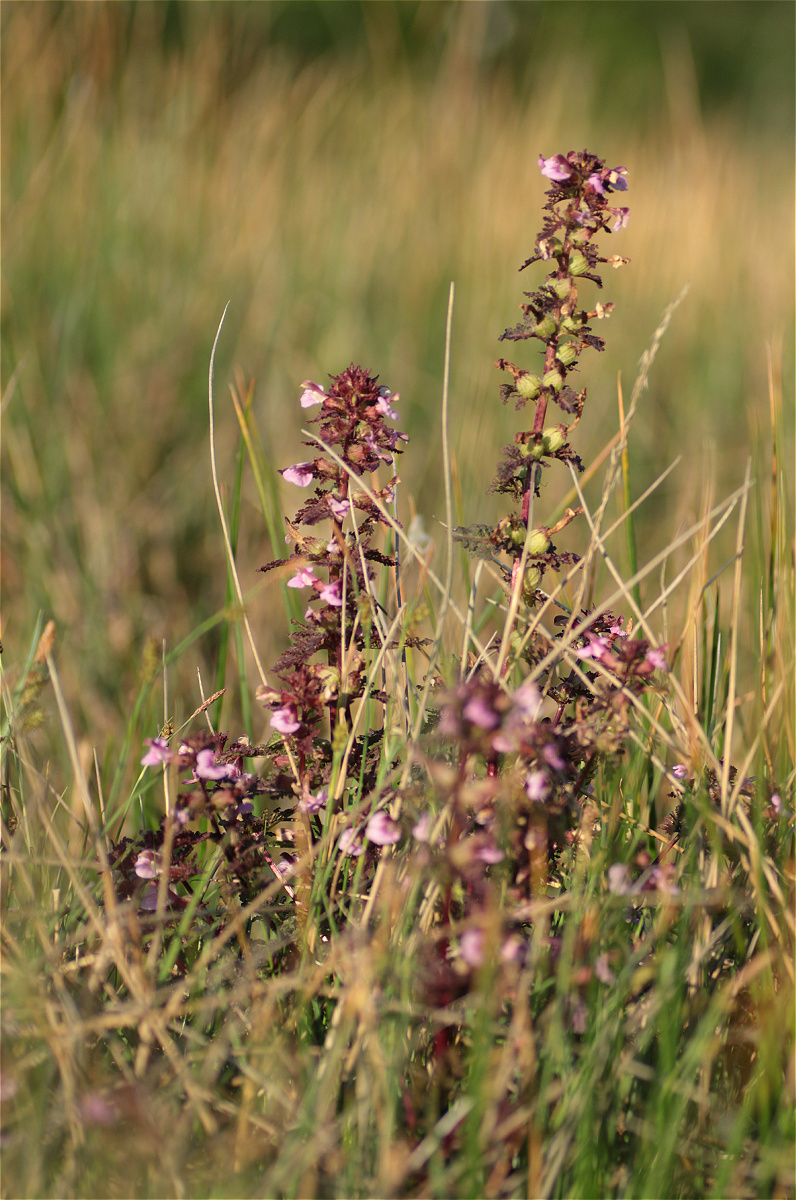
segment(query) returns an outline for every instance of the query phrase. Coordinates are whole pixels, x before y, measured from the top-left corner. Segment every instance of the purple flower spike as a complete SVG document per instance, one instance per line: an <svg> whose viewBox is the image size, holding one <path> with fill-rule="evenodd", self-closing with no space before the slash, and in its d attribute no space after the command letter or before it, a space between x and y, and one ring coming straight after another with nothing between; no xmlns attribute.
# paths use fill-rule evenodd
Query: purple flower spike
<svg viewBox="0 0 796 1200"><path fill-rule="evenodd" d="M279 471L286 481L294 484L300 487L305 487L309 485L314 477L314 462L301 462Z"/></svg>
<svg viewBox="0 0 796 1200"><path fill-rule="evenodd" d="M296 732L300 725L295 705L289 703L273 711L271 718L271 728L282 734L288 734Z"/></svg>
<svg viewBox="0 0 796 1200"><path fill-rule="evenodd" d="M303 391L300 400L301 408L307 408L322 403L326 397L326 392L320 386L309 380L305 380L302 384Z"/></svg>
<svg viewBox="0 0 796 1200"><path fill-rule="evenodd" d="M227 779L235 776L236 772L233 764L215 764L213 752L210 748L197 752L194 773L198 779L215 780Z"/></svg>
<svg viewBox="0 0 796 1200"><path fill-rule="evenodd" d="M148 766L153 766L170 762L173 756L167 742L164 738L155 738L153 739L145 739L145 744L149 746L150 748L141 760L141 765Z"/></svg>
<svg viewBox="0 0 796 1200"><path fill-rule="evenodd" d="M366 826L366 833L368 840L377 845L387 845L394 844L401 839L401 828L385 811L379 811L371 817Z"/></svg>
<svg viewBox="0 0 796 1200"><path fill-rule="evenodd" d="M302 567L297 572L287 583L287 587L297 588L314 587L318 581L312 569L308 567Z"/></svg>
<svg viewBox="0 0 796 1200"><path fill-rule="evenodd" d="M573 171L565 156L558 154L546 159L543 155L539 156L538 162L542 175L550 179L555 182L563 182L571 178Z"/></svg>

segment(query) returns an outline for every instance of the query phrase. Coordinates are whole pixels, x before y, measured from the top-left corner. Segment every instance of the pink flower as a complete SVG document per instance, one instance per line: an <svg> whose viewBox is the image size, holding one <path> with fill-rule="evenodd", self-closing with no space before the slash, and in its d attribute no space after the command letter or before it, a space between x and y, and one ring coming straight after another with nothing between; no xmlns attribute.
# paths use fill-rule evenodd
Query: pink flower
<svg viewBox="0 0 796 1200"><path fill-rule="evenodd" d="M606 181L610 186L619 191L625 191L628 187L627 178L627 169L623 166L618 166L606 172Z"/></svg>
<svg viewBox="0 0 796 1200"><path fill-rule="evenodd" d="M616 219L612 227L613 231L616 232L627 226L629 219L629 208L625 207L621 207L612 210L616 217Z"/></svg>
<svg viewBox="0 0 796 1200"><path fill-rule="evenodd" d="M319 596L327 604L334 607L342 607L342 583L339 578L320 588Z"/></svg>
<svg viewBox="0 0 796 1200"><path fill-rule="evenodd" d="M554 744L549 743L543 747L542 756L547 764L555 770L563 771L566 765L565 762L559 753Z"/></svg>
<svg viewBox="0 0 796 1200"><path fill-rule="evenodd" d="M314 795L307 789L304 793L298 804L299 810L308 814L317 813L326 806L328 798L328 789L322 787L318 793Z"/></svg>
<svg viewBox="0 0 796 1200"><path fill-rule="evenodd" d="M526 779L526 792L529 799L536 802L544 800L549 791L549 786L547 776L545 772L541 770L534 770L529 773Z"/></svg>
<svg viewBox="0 0 796 1200"><path fill-rule="evenodd" d="M485 955L485 935L483 929L466 929L460 939L460 954L465 963L472 968L478 968L483 964Z"/></svg>
<svg viewBox="0 0 796 1200"><path fill-rule="evenodd" d="M498 715L481 697L474 696L464 705L463 712L464 717L474 725L485 730L495 729L500 723Z"/></svg>
<svg viewBox="0 0 796 1200"><path fill-rule="evenodd" d="M307 408L322 403L326 396L325 390L311 380L305 380L302 384L303 391L300 400L301 408Z"/></svg>
<svg viewBox="0 0 796 1200"><path fill-rule="evenodd" d="M474 857L488 865L494 865L504 860L505 856L503 851L491 844L487 843L476 849L474 853Z"/></svg>
<svg viewBox="0 0 796 1200"><path fill-rule="evenodd" d="M412 830L412 835L417 841L424 842L428 842L431 831L431 817L429 813L425 813L420 816L418 821L414 826Z"/></svg>
<svg viewBox="0 0 796 1200"><path fill-rule="evenodd" d="M288 734L296 732L300 725L298 718L296 707L293 703L288 703L273 711L270 723L272 728L278 732L284 734Z"/></svg>
<svg viewBox="0 0 796 1200"><path fill-rule="evenodd" d="M287 586L294 588L314 587L317 581L317 578L312 569L308 567L301 567L293 577L287 581Z"/></svg>
<svg viewBox="0 0 796 1200"><path fill-rule="evenodd" d="M113 1101L96 1092L86 1092L78 1101L77 1106L84 1123L107 1126L115 1123L119 1117L119 1112Z"/></svg>
<svg viewBox="0 0 796 1200"><path fill-rule="evenodd" d="M596 958L594 968L596 977L603 983L607 985L615 982L616 977L609 964L609 960L607 954L601 954Z"/></svg>
<svg viewBox="0 0 796 1200"><path fill-rule="evenodd" d="M309 485L314 477L314 462L310 461L295 464L279 471L286 481L301 487L305 487Z"/></svg>
<svg viewBox="0 0 796 1200"><path fill-rule="evenodd" d="M152 850L143 850L138 855L134 867L134 871L137 876L142 879L156 879L160 869L160 854Z"/></svg>
<svg viewBox="0 0 796 1200"><path fill-rule="evenodd" d="M675 764L671 770L672 775L679 780L683 780L688 778L689 772L688 767L684 764Z"/></svg>
<svg viewBox="0 0 796 1200"><path fill-rule="evenodd" d="M647 653L646 658L647 663L655 669L667 671L668 668L664 653L665 645L658 648L650 648Z"/></svg>
<svg viewBox="0 0 796 1200"><path fill-rule="evenodd" d="M368 840L377 845L389 845L397 843L401 837L401 828L384 810L374 814L366 824L366 833Z"/></svg>
<svg viewBox="0 0 796 1200"><path fill-rule="evenodd" d="M152 766L170 762L173 756L167 742L164 738L155 738L153 739L145 739L145 745L148 745L150 748L141 760L141 765L148 766Z"/></svg>
<svg viewBox="0 0 796 1200"><path fill-rule="evenodd" d="M541 702L541 696L534 682L528 679L524 681L514 693L512 699L514 708L527 720L533 720L537 715Z"/></svg>
<svg viewBox="0 0 796 1200"><path fill-rule="evenodd" d="M205 749L197 752L194 774L198 779L219 780L234 777L236 773L234 764L215 764L214 755L212 749Z"/></svg>
<svg viewBox="0 0 796 1200"><path fill-rule="evenodd" d="M557 154L547 159L542 155L539 156L538 162L542 175L550 179L555 182L563 182L571 178L573 170L566 158L562 154Z"/></svg>
<svg viewBox="0 0 796 1200"><path fill-rule="evenodd" d="M342 521L345 515L350 510L350 501L346 499L340 500L333 496L328 496L328 502L329 506L334 516L338 521Z"/></svg>
<svg viewBox="0 0 796 1200"><path fill-rule="evenodd" d="M593 190L602 195L605 194L605 190L600 173L596 172L589 176L587 183Z"/></svg>
<svg viewBox="0 0 796 1200"><path fill-rule="evenodd" d="M631 892L631 887L627 865L622 863L613 863L608 870L608 885L609 889L612 893L622 895Z"/></svg>
<svg viewBox="0 0 796 1200"><path fill-rule="evenodd" d="M589 639L588 645L579 649L575 652L577 657L583 659L592 658L599 662L606 654L610 654L612 649L608 637L603 635L596 635L587 631L586 635Z"/></svg>
<svg viewBox="0 0 796 1200"><path fill-rule="evenodd" d="M399 399L399 394L391 395L387 391L387 397L383 396L377 401L376 408L377 412L381 415L393 419L397 419L398 414L394 410L390 408L389 401L395 401Z"/></svg>
<svg viewBox="0 0 796 1200"><path fill-rule="evenodd" d="M362 855L364 851L364 847L361 840L354 829L349 828L344 830L340 837L339 844L339 848L341 852L350 857L358 857Z"/></svg>

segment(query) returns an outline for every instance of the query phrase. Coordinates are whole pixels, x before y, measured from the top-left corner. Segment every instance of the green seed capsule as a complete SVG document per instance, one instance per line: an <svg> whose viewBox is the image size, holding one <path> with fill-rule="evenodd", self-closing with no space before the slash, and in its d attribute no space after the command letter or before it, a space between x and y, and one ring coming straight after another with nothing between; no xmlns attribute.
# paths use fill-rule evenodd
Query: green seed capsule
<svg viewBox="0 0 796 1200"><path fill-rule="evenodd" d="M517 378L515 385L517 391L524 399L535 399L541 390L542 382L537 376L529 373L525 373Z"/></svg>
<svg viewBox="0 0 796 1200"><path fill-rule="evenodd" d="M559 391L563 384L563 377L558 370L553 369L545 374L543 380L544 386L549 388L555 391Z"/></svg>
<svg viewBox="0 0 796 1200"><path fill-rule="evenodd" d="M571 280L567 278L555 281L554 288L555 292L558 298L564 300L568 295L572 286Z"/></svg>
<svg viewBox="0 0 796 1200"><path fill-rule="evenodd" d="M570 274L574 276L579 276L585 273L588 268L588 263L584 255L580 251L576 251L570 256L568 269Z"/></svg>
<svg viewBox="0 0 796 1200"><path fill-rule="evenodd" d="M534 333L543 340L548 340L553 336L557 328L556 323L551 316L547 316L535 326Z"/></svg>
<svg viewBox="0 0 796 1200"><path fill-rule="evenodd" d="M547 428L543 431L542 440L543 451L549 454L554 453L563 447L566 442L566 435L561 426L552 426Z"/></svg>
<svg viewBox="0 0 796 1200"><path fill-rule="evenodd" d="M550 542L547 531L544 527L538 527L531 532L528 542L528 553L532 558L546 553L550 546Z"/></svg>
<svg viewBox="0 0 796 1200"><path fill-rule="evenodd" d="M536 568L531 568L526 571L523 582L522 593L522 597L527 605L533 604L535 591L541 581L541 572Z"/></svg>
<svg viewBox="0 0 796 1200"><path fill-rule="evenodd" d="M561 323L562 330L568 333L577 333L580 329L583 323L577 316L568 316L563 319Z"/></svg>
<svg viewBox="0 0 796 1200"><path fill-rule="evenodd" d="M575 346L570 343L559 346L556 355L557 359L565 368L571 365L577 360L577 352Z"/></svg>

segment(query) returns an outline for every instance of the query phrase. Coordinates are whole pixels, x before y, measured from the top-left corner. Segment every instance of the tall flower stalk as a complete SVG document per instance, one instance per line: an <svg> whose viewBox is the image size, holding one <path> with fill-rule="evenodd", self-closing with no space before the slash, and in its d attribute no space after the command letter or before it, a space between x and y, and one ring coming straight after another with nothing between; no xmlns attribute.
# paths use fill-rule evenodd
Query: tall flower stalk
<svg viewBox="0 0 796 1200"><path fill-rule="evenodd" d="M541 343L543 360L539 375L502 357L494 364L513 378L500 387L503 403L513 400L518 411L532 401L535 405L532 427L515 434L514 442L505 448L491 490L513 496L521 506L492 528L480 525L457 530L457 537L474 553L490 558L495 550L511 559L510 579L512 592L519 587L526 603L531 606L543 574L577 558L573 554L557 554L550 538L571 522L580 510L569 510L553 528L543 525L529 531L533 494L538 495L542 469L555 460L583 468L568 439L582 417L587 389L575 391L570 382L584 349L604 350L604 341L592 331L590 322L608 317L614 305L600 302L587 311L579 302L580 281L587 280L602 288L601 265L623 266L628 260L618 255L601 257L595 240L602 233L617 232L627 224L629 209L611 204L613 193L627 190L627 170L623 167L607 168L603 160L585 150L538 160L543 175L551 182L544 207L546 215L532 255L520 266L520 271L540 261L553 265L541 286L521 304L522 320L501 335L501 340L516 342L535 339ZM547 423L550 403L556 404L570 422ZM518 577L523 557L525 561L522 581Z"/></svg>

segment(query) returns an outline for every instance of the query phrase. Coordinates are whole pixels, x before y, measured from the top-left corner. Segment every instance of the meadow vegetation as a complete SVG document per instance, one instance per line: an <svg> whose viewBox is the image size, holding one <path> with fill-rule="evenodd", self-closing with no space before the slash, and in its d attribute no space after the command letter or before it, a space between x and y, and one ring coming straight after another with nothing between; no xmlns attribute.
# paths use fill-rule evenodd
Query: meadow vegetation
<svg viewBox="0 0 796 1200"><path fill-rule="evenodd" d="M314 32L296 35L289 5L9 5L3 19L3 296L2 1189L3 1196L793 1196L796 717L792 412L781 401L794 373L786 131L774 104L761 131L737 107L701 105L685 25L662 21L658 85L635 83L666 103L596 115L607 68L584 5L299 5ZM515 26L540 9L527 73ZM545 48L569 35L569 75ZM781 5L758 6L773 30Z"/></svg>

